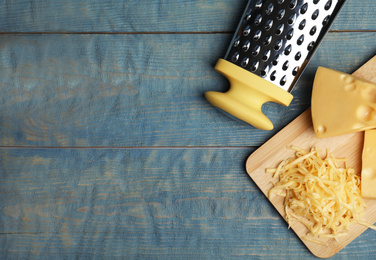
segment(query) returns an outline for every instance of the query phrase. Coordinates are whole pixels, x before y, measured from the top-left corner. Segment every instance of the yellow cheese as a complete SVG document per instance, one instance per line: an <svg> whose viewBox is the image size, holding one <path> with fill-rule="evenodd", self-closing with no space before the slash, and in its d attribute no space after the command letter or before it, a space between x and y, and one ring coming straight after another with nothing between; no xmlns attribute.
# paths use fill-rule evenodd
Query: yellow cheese
<svg viewBox="0 0 376 260"><path fill-rule="evenodd" d="M348 167L346 158L339 159L332 156L328 149L325 157L322 157L318 149L314 148L308 151L295 146L290 147L296 151L295 156L282 161L276 168L267 168L265 172L271 174L278 180L272 184L275 186L269 190L269 198L274 194L284 197L285 217L290 227L293 221L299 222L306 226L308 231L304 239L322 244L326 244L327 239L337 239L348 234L349 228L352 223L357 223L375 229L376 227L362 219L364 215L365 204L361 196L360 183L360 178L355 172L353 168ZM371 140L376 144L376 138ZM372 133L376 136L376 130Z"/></svg>
<svg viewBox="0 0 376 260"><path fill-rule="evenodd" d="M312 95L312 118L314 130L317 137L321 138L341 135L369 129L376 128L376 84L361 79L354 76L323 67L319 67L314 80Z"/></svg>
<svg viewBox="0 0 376 260"><path fill-rule="evenodd" d="M362 197L367 198L376 198L376 130L366 130L364 137L364 142L362 158L361 186L361 193Z"/></svg>

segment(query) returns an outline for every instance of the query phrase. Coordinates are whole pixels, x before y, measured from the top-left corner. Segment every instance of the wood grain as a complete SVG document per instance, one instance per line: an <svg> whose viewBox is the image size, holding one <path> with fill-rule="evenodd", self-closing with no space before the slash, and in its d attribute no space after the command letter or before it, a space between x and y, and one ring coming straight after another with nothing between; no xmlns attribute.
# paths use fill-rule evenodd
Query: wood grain
<svg viewBox="0 0 376 260"><path fill-rule="evenodd" d="M330 33L323 42L293 92L295 98L288 108L274 104L266 104L262 110L271 118L276 128L272 131L263 131L233 120L219 112L205 100L204 93L208 90L225 91L229 85L226 79L214 70L214 65L227 47L232 35L201 35L37 35L0 35L0 88L1 92L0 101L0 146L89 147L95 146L110 147L139 146L254 146L260 145L309 107L311 86L315 68L319 65L347 72L352 71L374 53L376 48L375 33ZM341 63L337 58L349 44L354 50L341 58Z"/></svg>
<svg viewBox="0 0 376 260"><path fill-rule="evenodd" d="M2 32L79 33L137 33L141 32L145 33L166 32L170 33L181 32L234 32L247 2L243 0L195 1L188 2L183 0L150 2L146 0L136 1L119 1L113 0L109 1L93 0L61 0L49 1L36 0L32 1L0 1L0 27ZM361 5L357 0L347 0L343 9L332 28L334 30L374 30L373 20L376 3L372 0L364 0Z"/></svg>
<svg viewBox="0 0 376 260"><path fill-rule="evenodd" d="M360 174L362 165L361 160L363 145L364 133L360 132L352 134L320 139L316 138L312 124L311 111L308 109L272 138L252 154L248 159L246 163L247 172L267 197L269 190L273 187L272 183L274 182L272 176L265 173L265 168L276 167L283 160L294 156L294 151L288 147L294 145L307 150L316 147L324 152L328 148L336 158L348 158L348 162L350 167L354 168L356 173ZM291 225L292 229L312 253L317 256L323 258L331 257L337 253L368 228L361 225L355 224L351 226L348 235L339 239L339 242L333 239L326 239L322 241L329 245L323 245L315 243L302 239L309 230L301 223L295 222ZM375 64L376 60L376 56L354 73L358 76L362 76L366 79L370 79L374 77L376 70ZM376 200L365 200L366 204L366 213L363 219L372 224L376 222ZM279 196L274 196L269 199L284 219L285 217L284 198Z"/></svg>
<svg viewBox="0 0 376 260"><path fill-rule="evenodd" d="M245 171L244 163L251 153L310 106L310 89L316 67L320 65L351 73L373 55L376 49L374 16L376 1L348 0L295 89L293 103L288 109L269 103L262 108L277 128L266 133L230 119L208 104L203 95L206 90L225 91L229 83L213 69L218 58L223 57L247 0L194 1L64 0L13 0L0 2L0 259L265 259L316 259L296 237ZM331 259L373 259L376 254L374 231L367 230Z"/></svg>
<svg viewBox="0 0 376 260"><path fill-rule="evenodd" d="M244 163L252 149L156 149L52 149L4 148L0 150L1 178L0 187L1 205L0 216L1 230L0 239L1 243L0 252L2 259L92 258L183 259L245 259L316 259L295 236L244 170ZM355 241L333 259L365 257L375 254L376 236L371 232L366 232L359 241Z"/></svg>

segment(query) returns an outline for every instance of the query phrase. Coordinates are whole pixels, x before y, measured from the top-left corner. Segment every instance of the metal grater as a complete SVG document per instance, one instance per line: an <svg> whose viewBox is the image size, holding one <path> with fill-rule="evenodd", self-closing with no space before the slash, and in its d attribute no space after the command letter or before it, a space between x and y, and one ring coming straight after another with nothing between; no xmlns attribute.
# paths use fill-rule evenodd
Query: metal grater
<svg viewBox="0 0 376 260"><path fill-rule="evenodd" d="M217 64L216 69L227 77L231 83L231 89L226 93L221 93L209 91L205 95L209 102L231 114L259 128L269 130L274 127L271 123L261 112L261 105L269 100L288 106L292 99L290 92L337 15L346 0L250 0L248 4L229 48L223 60ZM263 95L254 98L255 89ZM246 88L239 85L250 85L251 92ZM244 99L249 95L249 100ZM275 89L276 85L280 90ZM262 104L252 104L254 102ZM256 121L266 121L261 123ZM256 79L255 76L262 79Z"/></svg>

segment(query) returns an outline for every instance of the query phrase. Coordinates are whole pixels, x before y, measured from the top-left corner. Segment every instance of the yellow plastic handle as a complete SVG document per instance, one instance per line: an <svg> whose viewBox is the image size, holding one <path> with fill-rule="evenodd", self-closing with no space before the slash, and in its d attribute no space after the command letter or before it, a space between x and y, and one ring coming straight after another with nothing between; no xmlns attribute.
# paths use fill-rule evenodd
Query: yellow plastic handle
<svg viewBox="0 0 376 260"><path fill-rule="evenodd" d="M212 91L205 92L206 99L213 105L238 118L252 125L257 128L264 130L273 130L273 123L262 113L261 108L264 103L271 101L287 106L291 103L293 96L288 92L282 89L268 81L234 64L223 59L220 59L216 64L215 69L226 77L230 83L230 89L224 93Z"/></svg>

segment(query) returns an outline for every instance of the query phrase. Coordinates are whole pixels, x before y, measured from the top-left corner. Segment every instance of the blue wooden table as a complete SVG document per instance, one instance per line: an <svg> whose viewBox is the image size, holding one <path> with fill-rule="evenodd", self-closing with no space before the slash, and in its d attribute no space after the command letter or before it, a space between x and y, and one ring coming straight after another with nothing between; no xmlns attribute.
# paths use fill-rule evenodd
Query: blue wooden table
<svg viewBox="0 0 376 260"><path fill-rule="evenodd" d="M218 58L223 57L247 2L243 0L192 1L64 0L2 0L0 7L0 259L97 259L110 258L133 259L315 259L291 230L245 172L245 161L251 153L310 106L312 82L317 66L324 66L350 73L376 54L376 2L372 0L348 0L293 92L294 100L288 108L269 103L263 110L273 121L275 130L263 131L233 120L219 112L206 101L203 94L209 90L225 91L228 87L228 81L213 69ZM337 254L332 259L374 259L376 252L376 232L368 230Z"/></svg>

